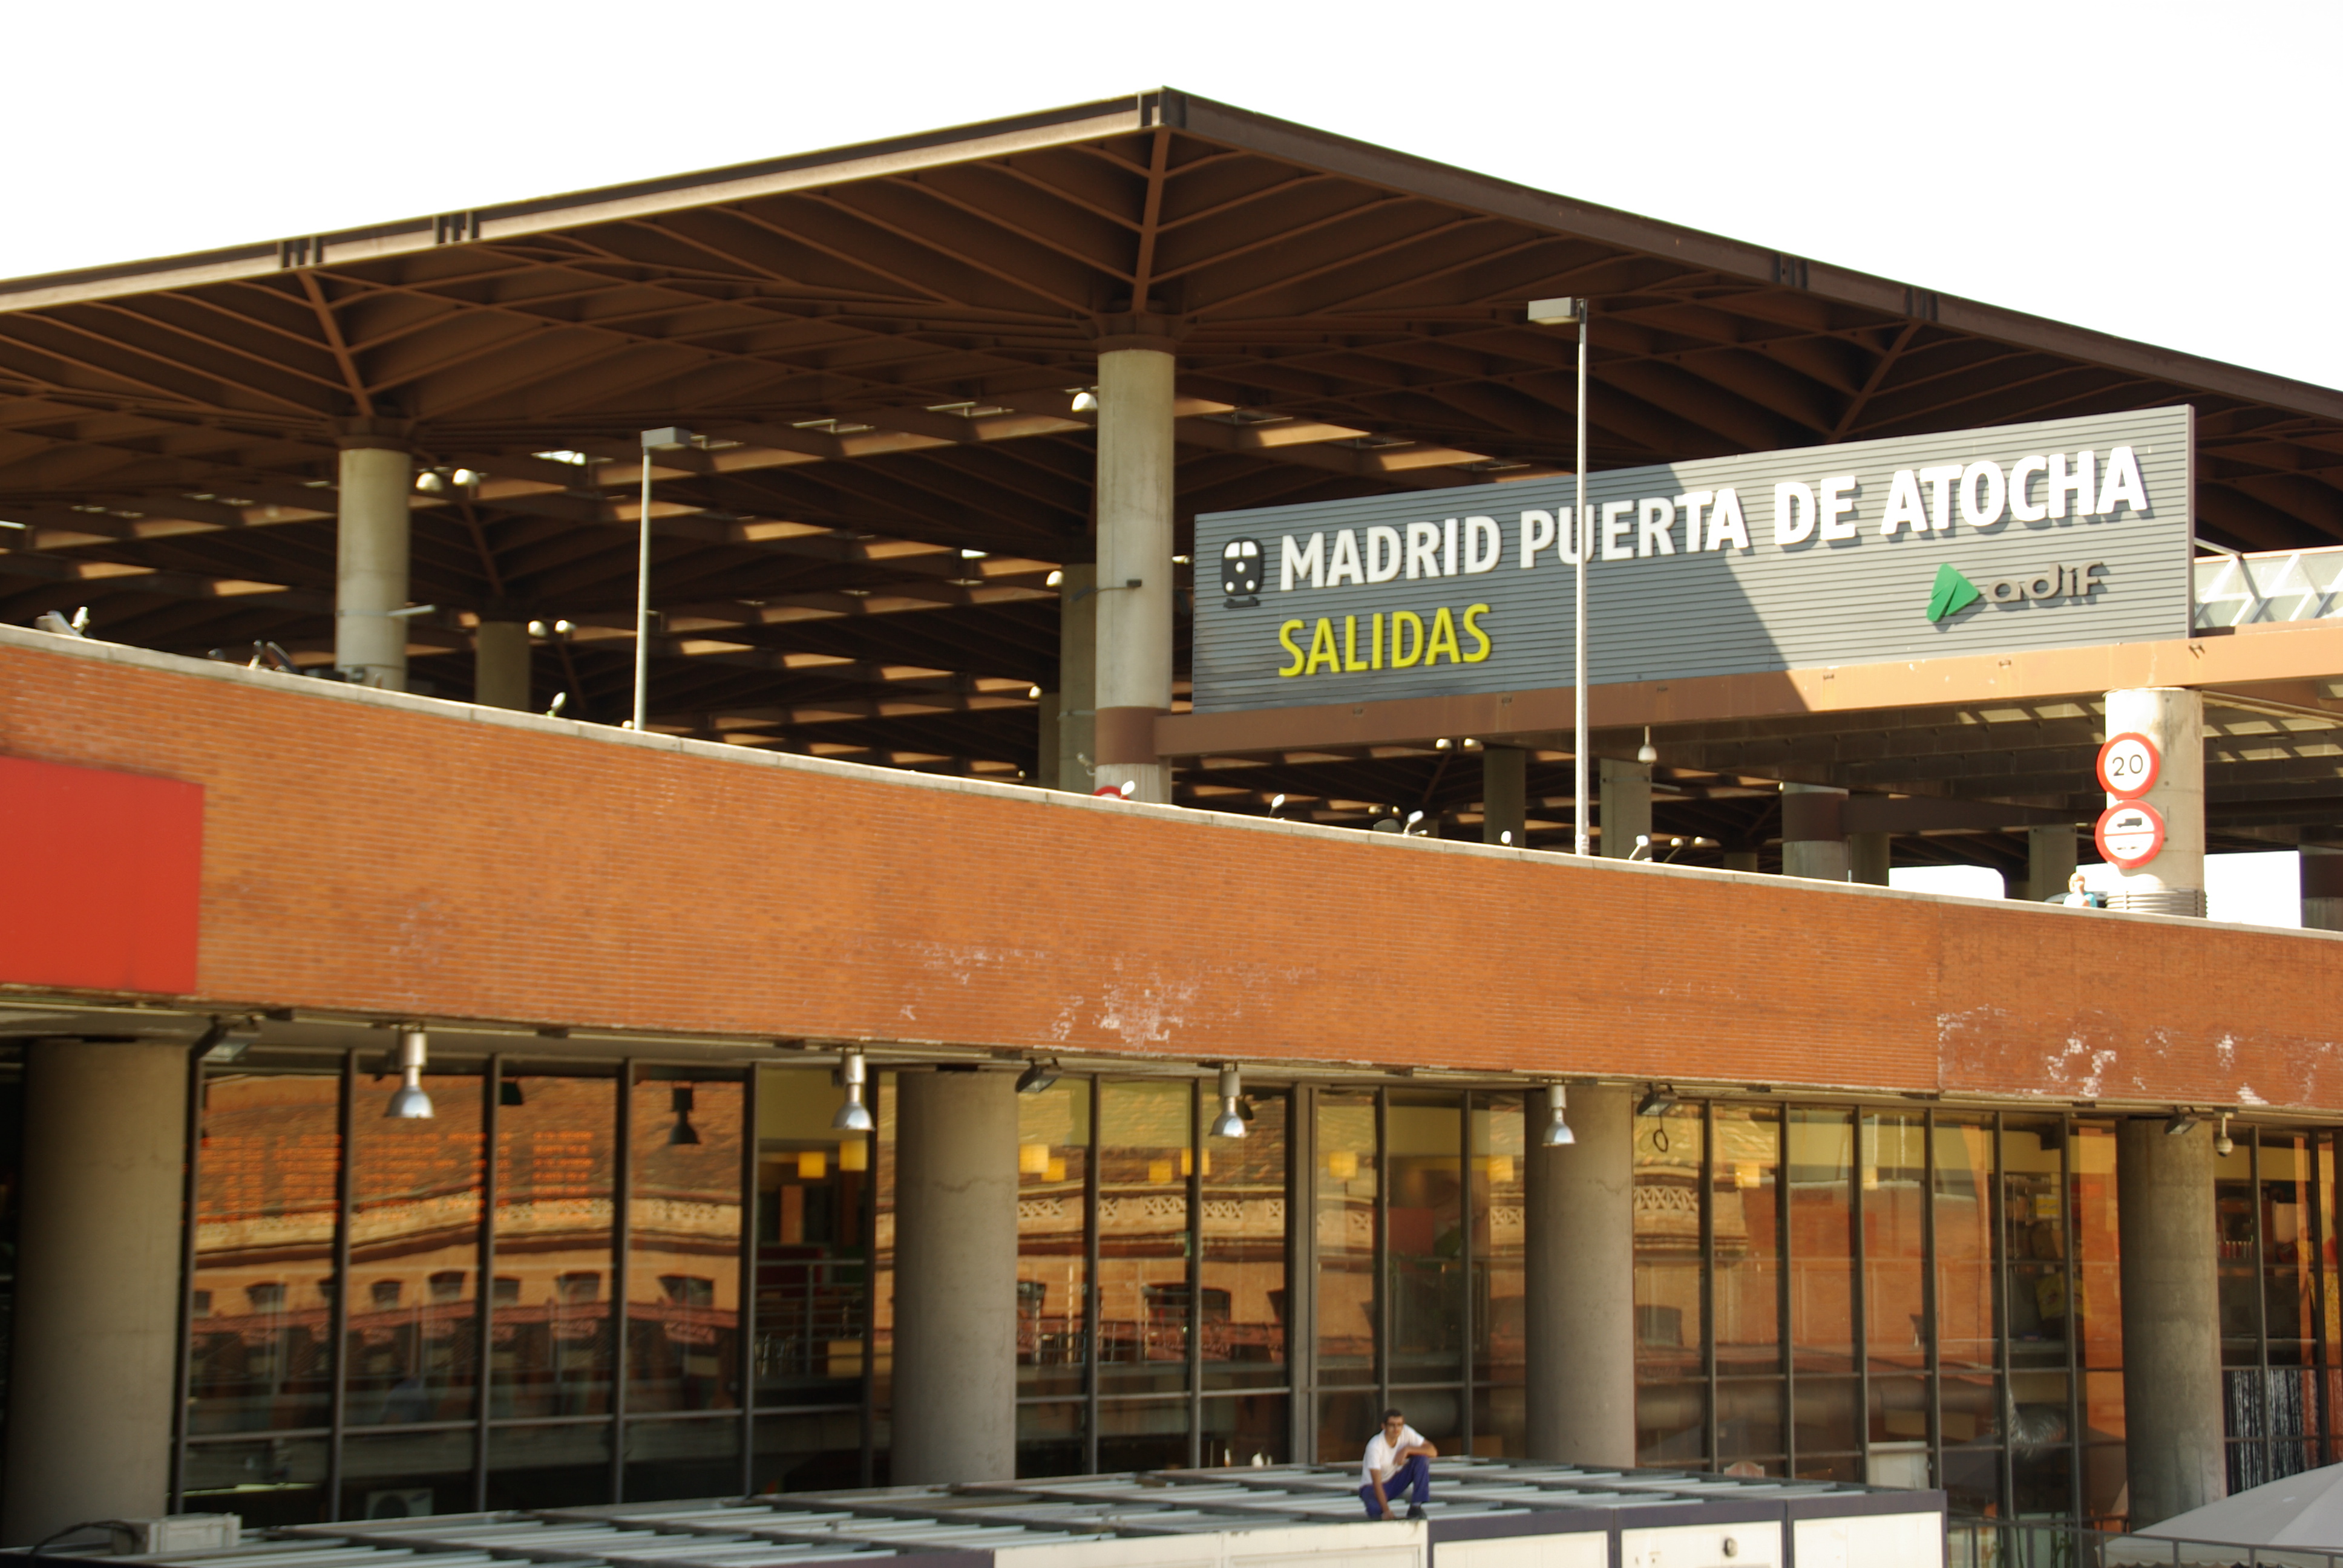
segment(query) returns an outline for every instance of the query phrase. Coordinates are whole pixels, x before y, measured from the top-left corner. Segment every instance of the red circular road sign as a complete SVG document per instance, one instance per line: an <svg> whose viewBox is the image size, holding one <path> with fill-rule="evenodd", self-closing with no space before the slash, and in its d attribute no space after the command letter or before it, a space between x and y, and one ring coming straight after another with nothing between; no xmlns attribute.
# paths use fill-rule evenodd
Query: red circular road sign
<svg viewBox="0 0 2343 1568"><path fill-rule="evenodd" d="M2127 732L2110 738L2098 750L2096 772L2105 792L2121 800L2136 799L2151 790L2160 775L2160 754L2149 738L2137 732Z"/></svg>
<svg viewBox="0 0 2343 1568"><path fill-rule="evenodd" d="M2094 838L2104 859L2124 870L2133 870L2153 860L2160 852L2166 841L2166 823L2155 808L2138 800L2127 800L2108 807L2097 822Z"/></svg>

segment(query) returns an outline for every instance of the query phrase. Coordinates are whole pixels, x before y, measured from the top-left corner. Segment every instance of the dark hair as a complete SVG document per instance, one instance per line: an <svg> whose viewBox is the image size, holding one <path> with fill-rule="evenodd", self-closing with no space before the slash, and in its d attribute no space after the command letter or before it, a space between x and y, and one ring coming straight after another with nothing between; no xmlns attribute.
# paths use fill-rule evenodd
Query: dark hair
<svg viewBox="0 0 2343 1568"><path fill-rule="evenodd" d="M1389 1408L1383 1412L1382 1419L1387 1422L1393 1420L1405 1421L1403 1412L1396 1408Z"/></svg>

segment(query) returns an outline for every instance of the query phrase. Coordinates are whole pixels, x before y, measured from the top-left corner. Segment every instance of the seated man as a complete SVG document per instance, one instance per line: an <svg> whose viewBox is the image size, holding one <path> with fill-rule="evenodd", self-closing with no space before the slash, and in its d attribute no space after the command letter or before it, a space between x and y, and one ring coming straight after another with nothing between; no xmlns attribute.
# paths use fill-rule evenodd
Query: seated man
<svg viewBox="0 0 2343 1568"><path fill-rule="evenodd" d="M1391 1496L1412 1491L1406 1519L1422 1520L1429 1495L1429 1459L1437 1456L1437 1448L1407 1425L1401 1411L1390 1408L1383 1412L1382 1431L1367 1444L1363 1467L1363 1484L1358 1491L1371 1520L1393 1518Z"/></svg>

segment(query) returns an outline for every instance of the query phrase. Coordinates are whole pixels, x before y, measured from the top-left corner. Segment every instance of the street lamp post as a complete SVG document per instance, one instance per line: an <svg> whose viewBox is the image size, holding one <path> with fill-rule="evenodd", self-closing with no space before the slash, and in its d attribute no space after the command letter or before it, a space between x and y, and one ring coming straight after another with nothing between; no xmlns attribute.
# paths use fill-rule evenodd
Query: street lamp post
<svg viewBox="0 0 2343 1568"><path fill-rule="evenodd" d="M634 682L631 727L639 733L647 729L648 655L650 638L650 608L652 466L651 453L686 448L697 440L692 431L672 427L641 431L642 457L639 479L639 573Z"/></svg>
<svg viewBox="0 0 2343 1568"><path fill-rule="evenodd" d="M1576 325L1578 328L1575 413L1575 494L1572 527L1575 536L1574 592L1574 852L1582 857L1591 854L1588 675L1587 577L1592 534L1586 513L1590 301L1575 297L1533 301L1527 312L1531 323L1543 326Z"/></svg>

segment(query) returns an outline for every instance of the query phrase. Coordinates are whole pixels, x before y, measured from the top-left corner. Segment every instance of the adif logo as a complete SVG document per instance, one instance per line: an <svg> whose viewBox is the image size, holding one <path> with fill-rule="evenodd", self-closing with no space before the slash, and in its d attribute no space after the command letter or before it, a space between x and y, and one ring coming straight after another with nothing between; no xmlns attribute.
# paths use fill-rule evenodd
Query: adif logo
<svg viewBox="0 0 2343 1568"><path fill-rule="evenodd" d="M2093 562L2081 566L2055 566L2032 578L1996 579L1981 587L1949 564L1939 565L1926 611L1929 623L1942 623L1981 601L2001 606L2068 598L2089 599L2089 596L2107 586L2098 579L2108 571L2104 562Z"/></svg>
<svg viewBox="0 0 2343 1568"><path fill-rule="evenodd" d="M1263 585L1263 551L1258 539L1247 538L1232 540L1223 549L1222 564L1222 583L1227 608L1253 608L1259 605L1258 595Z"/></svg>

